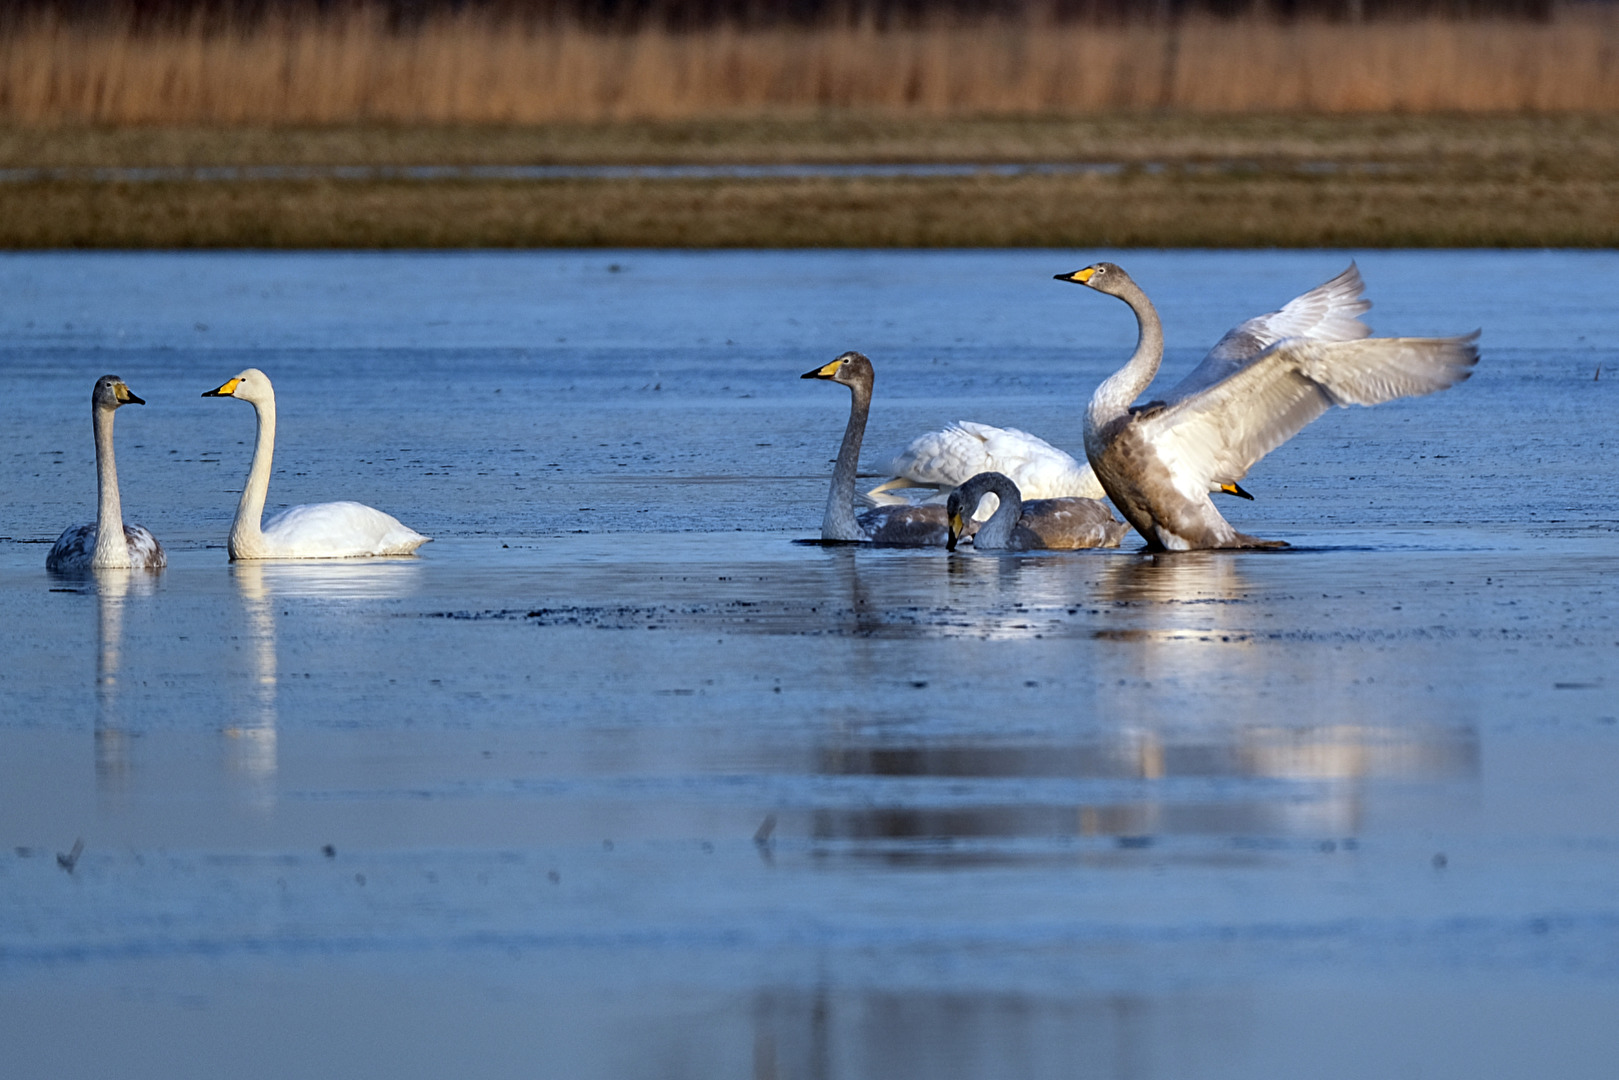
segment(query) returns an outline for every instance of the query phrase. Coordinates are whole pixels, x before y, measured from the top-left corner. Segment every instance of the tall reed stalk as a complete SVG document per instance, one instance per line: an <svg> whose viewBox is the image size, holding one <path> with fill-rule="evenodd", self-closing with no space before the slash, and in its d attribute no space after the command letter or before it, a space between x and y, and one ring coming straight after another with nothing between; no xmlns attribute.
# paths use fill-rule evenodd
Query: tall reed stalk
<svg viewBox="0 0 1619 1080"><path fill-rule="evenodd" d="M1575 8L1545 22L1434 20L1359 23L1191 18L1175 24L1087 25L1035 19L939 20L905 28L840 22L816 27L596 30L577 25L535 25L479 13L441 14L405 31L391 29L378 12L361 9L332 17L270 18L248 27L193 26L135 30L122 24L65 21L47 16L22 20L0 35L0 122L26 125L85 124L314 125L364 122L512 124L740 115L835 109L941 116L1168 110L1202 113L1285 112L1535 112L1619 110L1619 12Z"/></svg>

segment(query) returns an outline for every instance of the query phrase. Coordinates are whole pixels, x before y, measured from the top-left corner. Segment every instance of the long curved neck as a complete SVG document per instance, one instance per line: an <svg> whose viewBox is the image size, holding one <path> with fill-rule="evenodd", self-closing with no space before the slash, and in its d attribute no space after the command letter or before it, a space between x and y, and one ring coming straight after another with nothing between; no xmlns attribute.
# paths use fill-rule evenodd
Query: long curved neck
<svg viewBox="0 0 1619 1080"><path fill-rule="evenodd" d="M854 510L855 485L858 459L869 414L872 391L870 386L852 384L851 411L833 473L822 528L822 540L863 540L868 539L856 520Z"/></svg>
<svg viewBox="0 0 1619 1080"><path fill-rule="evenodd" d="M128 545L123 526L120 495L116 470L113 433L115 408L96 405L92 410L98 481L97 537L92 566L129 566Z"/></svg>
<svg viewBox="0 0 1619 1080"><path fill-rule="evenodd" d="M994 493L999 500L999 506L989 519L980 526L973 539L975 549L1004 548L1008 546L1014 529L1022 515L1022 498L1017 485L1004 476L996 476L987 481L979 499L986 493Z"/></svg>
<svg viewBox="0 0 1619 1080"><path fill-rule="evenodd" d="M1151 383L1162 361L1164 345L1162 325L1154 306L1141 289L1131 281L1118 295L1135 313L1138 323L1138 344L1127 364L1102 383L1093 394L1086 415L1087 429L1099 429L1108 422L1127 413L1130 406Z"/></svg>
<svg viewBox="0 0 1619 1080"><path fill-rule="evenodd" d="M274 449L276 420L275 402L273 395L266 400L253 402L257 419L257 437L251 467L241 495L230 535L230 546L233 556L239 551L253 548L262 542L261 521L268 490Z"/></svg>

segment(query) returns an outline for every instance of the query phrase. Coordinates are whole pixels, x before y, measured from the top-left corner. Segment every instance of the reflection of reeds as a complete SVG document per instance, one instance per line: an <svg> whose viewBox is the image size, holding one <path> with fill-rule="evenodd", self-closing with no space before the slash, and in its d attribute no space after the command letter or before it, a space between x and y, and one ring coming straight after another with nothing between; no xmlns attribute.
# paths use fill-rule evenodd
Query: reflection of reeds
<svg viewBox="0 0 1619 1080"><path fill-rule="evenodd" d="M478 13L438 16L408 30L394 30L375 12L264 21L249 28L130 29L118 24L23 19L0 35L0 121L27 123L323 124L372 121L405 122L535 123L850 108L940 116L1159 109L1199 112L1554 111L1619 109L1619 14L1574 9L1544 22L1427 20L1359 23L1191 18L1177 24L1067 24L1018 19L881 28L867 23L761 28L718 27L684 33L649 27L626 32L522 23Z"/></svg>

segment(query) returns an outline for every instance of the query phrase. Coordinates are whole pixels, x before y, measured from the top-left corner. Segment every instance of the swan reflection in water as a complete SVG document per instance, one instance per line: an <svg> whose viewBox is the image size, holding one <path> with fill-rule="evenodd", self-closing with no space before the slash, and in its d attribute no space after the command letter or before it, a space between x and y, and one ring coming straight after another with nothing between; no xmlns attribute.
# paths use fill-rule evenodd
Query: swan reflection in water
<svg viewBox="0 0 1619 1080"><path fill-rule="evenodd" d="M1241 1004L1225 994L1139 994L1068 990L1045 994L993 989L882 988L826 984L757 989L751 1003L753 1078L880 1076L888 1080L931 1080L943 1076L1080 1076L1133 1077L1188 1075L1199 1070L1189 1055L1217 1050L1222 1060L1233 1060L1242 1048L1244 1026ZM1080 957L1051 958L1053 963L1085 968Z"/></svg>
<svg viewBox="0 0 1619 1080"><path fill-rule="evenodd" d="M1478 736L1470 717L1434 714L1428 702L1390 695L1367 677L1388 661L1376 649L1335 647L1307 635L1272 632L1266 613L1286 615L1286 626L1315 618L1243 571L1243 558L1216 551L1142 557L1105 557L1049 567L1027 559L981 560L959 584L989 614L990 639L1034 628L1053 604L1085 605L1059 648L1072 658L1060 695L1027 698L1029 715L1073 732L1009 741L992 724L954 739L902 733L875 712L868 723L843 723L819 749L821 775L907 778L883 805L816 809L808 828L814 841L853 842L849 851L903 859L967 860L1010 857L1009 840L1109 837L1133 841L1169 835L1349 838L1361 830L1366 802L1382 781L1434 783L1478 774ZM950 851L921 841L974 841Z"/></svg>
<svg viewBox="0 0 1619 1080"><path fill-rule="evenodd" d="M247 662L247 693L232 703L232 713L223 729L227 764L231 772L240 778L248 802L267 810L275 804L275 782L278 765L278 728L277 695L278 669L275 597L268 583L265 564L257 562L232 562L230 570L242 603L245 621L244 646Z"/></svg>
<svg viewBox="0 0 1619 1080"><path fill-rule="evenodd" d="M238 561L230 569L241 600L246 624L247 692L236 703L223 731L229 769L243 780L243 789L250 802L267 809L275 804L275 784L278 767L279 695L278 618L286 601L346 603L357 600L384 599L405 596L417 587L422 569L419 560L331 560L309 561Z"/></svg>
<svg viewBox="0 0 1619 1080"><path fill-rule="evenodd" d="M150 597L155 591L159 577L150 571L125 568L103 568L86 573L86 581L96 589L98 611L96 688L95 762L98 790L104 798L126 793L131 767L130 754L131 724L125 710L120 684L123 677L123 629L126 607L132 597Z"/></svg>

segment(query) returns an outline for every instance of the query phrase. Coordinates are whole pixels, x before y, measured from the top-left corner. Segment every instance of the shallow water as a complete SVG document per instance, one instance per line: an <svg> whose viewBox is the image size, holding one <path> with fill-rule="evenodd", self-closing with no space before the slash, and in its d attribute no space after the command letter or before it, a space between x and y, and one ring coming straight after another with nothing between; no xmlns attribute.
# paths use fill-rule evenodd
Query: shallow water
<svg viewBox="0 0 1619 1080"><path fill-rule="evenodd" d="M809 547L848 402L843 390L795 378L850 346L872 355L879 381L867 457L955 417L1022 425L1076 448L1075 405L1132 344L1124 306L1048 279L1098 253L610 253L481 255L44 255L0 257L0 957L0 1022L10 1075L1068 1076L1608 1076L1619 1039L1619 699L1619 469L1615 457L1619 257L1604 253L1362 254L1379 333L1486 332L1476 378L1438 397L1327 415L1250 474L1257 502L1220 504L1241 529L1294 542L1289 552L1148 557L1126 551L997 556ZM230 566L222 546L253 436L246 406L196 397L251 363L278 380L281 437L270 503L358 497L437 537L416 560ZM1341 270L1340 253L1119 253L1161 304L1175 378L1229 325ZM42 570L49 539L95 511L87 390L110 370L151 403L117 416L125 510L169 546L167 572L54 579Z"/></svg>

